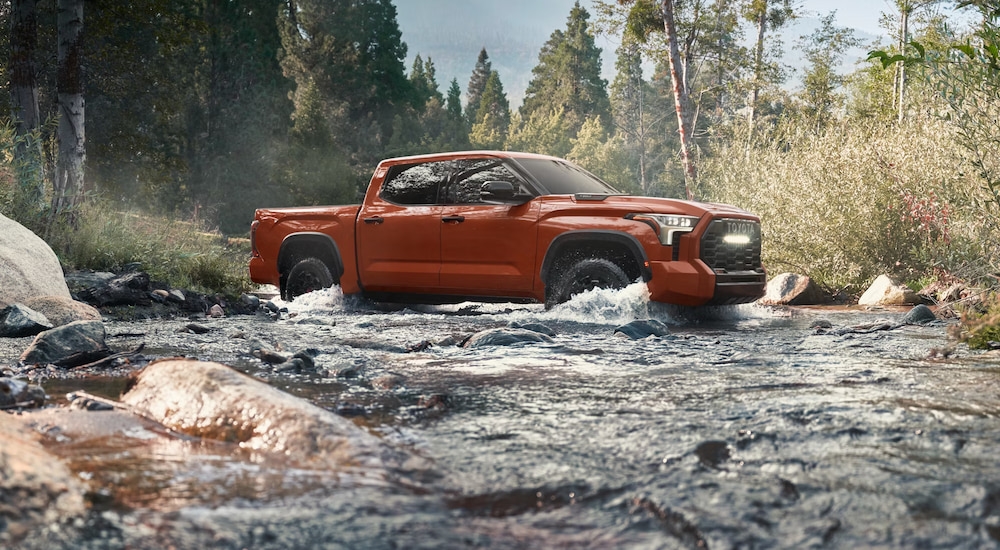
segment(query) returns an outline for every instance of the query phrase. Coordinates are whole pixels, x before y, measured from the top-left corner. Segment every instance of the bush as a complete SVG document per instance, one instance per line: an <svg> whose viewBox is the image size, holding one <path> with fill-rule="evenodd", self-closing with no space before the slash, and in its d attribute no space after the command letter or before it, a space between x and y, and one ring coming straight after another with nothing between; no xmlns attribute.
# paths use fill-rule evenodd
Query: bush
<svg viewBox="0 0 1000 550"><path fill-rule="evenodd" d="M972 278L990 272L997 263L996 236L981 214L982 188L974 176L963 173L956 159L962 158L950 127L938 118L925 118L896 127L852 121L832 126L819 134L792 120L779 125L771 137L748 151L738 138L722 144L702 164L699 194L702 198L735 204L761 216L764 235L764 262L772 273L791 271L807 274L827 288L859 293L880 273L891 273L912 280L937 271L959 272Z"/></svg>
<svg viewBox="0 0 1000 550"><path fill-rule="evenodd" d="M47 240L67 268L119 271L130 263L139 263L152 279L164 282L173 287L194 289L203 292L236 295L251 288L246 265L249 254L249 242L244 239L227 239L219 233L192 223L132 212L118 212L102 201L90 200L76 212L75 224L59 223L50 233Z"/></svg>

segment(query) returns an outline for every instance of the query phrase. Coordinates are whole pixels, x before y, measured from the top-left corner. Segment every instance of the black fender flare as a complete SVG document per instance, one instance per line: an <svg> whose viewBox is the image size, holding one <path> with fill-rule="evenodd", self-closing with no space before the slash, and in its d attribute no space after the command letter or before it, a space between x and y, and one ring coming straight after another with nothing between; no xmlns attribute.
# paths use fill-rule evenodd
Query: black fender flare
<svg viewBox="0 0 1000 550"><path fill-rule="evenodd" d="M640 242L634 236L624 232L607 230L576 230L563 233L552 240L547 250L540 269L540 279L548 287L548 275L556 260L567 246L583 242L594 242L609 243L624 246L633 256L637 262L641 276L644 282L648 282L652 277L652 273L648 265L648 257Z"/></svg>
<svg viewBox="0 0 1000 550"><path fill-rule="evenodd" d="M283 239L279 252L277 262L278 269L282 279L291 268L297 259L307 257L316 257L326 264L334 278L335 283L339 281L343 275L345 270L341 254L335 240L328 235L318 232L301 232L288 235ZM303 249L309 250L308 255L298 252Z"/></svg>

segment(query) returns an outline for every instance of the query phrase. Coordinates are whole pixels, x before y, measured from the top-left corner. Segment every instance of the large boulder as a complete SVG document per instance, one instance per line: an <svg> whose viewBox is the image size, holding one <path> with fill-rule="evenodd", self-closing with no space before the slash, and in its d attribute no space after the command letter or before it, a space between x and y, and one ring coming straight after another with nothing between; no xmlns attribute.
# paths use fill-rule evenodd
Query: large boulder
<svg viewBox="0 0 1000 550"><path fill-rule="evenodd" d="M102 317L100 312L91 305L61 296L50 296L46 295L29 298L23 302L25 306L43 315L56 327L68 324L77 321L100 321Z"/></svg>
<svg viewBox="0 0 1000 550"><path fill-rule="evenodd" d="M880 275L860 298L858 304L868 306L885 306L916 305L921 303L921 298L910 288L894 280L889 275Z"/></svg>
<svg viewBox="0 0 1000 550"><path fill-rule="evenodd" d="M92 362L110 355L110 351L105 341L106 334L104 326L100 321L77 321L40 333L22 354L19 360L26 364L54 364L62 366L74 366Z"/></svg>
<svg viewBox="0 0 1000 550"><path fill-rule="evenodd" d="M330 468L365 467L378 470L387 465L387 460L398 461L401 454L391 450L378 439L346 419L275 388L221 364L185 359L167 359L150 363L141 371L134 386L122 397L123 402L143 412L153 419L176 431L196 437L235 443L248 451L278 453L302 464Z"/></svg>
<svg viewBox="0 0 1000 550"><path fill-rule="evenodd" d="M50 247L39 237L20 224L0 214L0 307L23 301L29 298L41 295L50 295L71 297L58 259Z"/></svg>
<svg viewBox="0 0 1000 550"><path fill-rule="evenodd" d="M765 294L758 302L763 305L816 305L826 301L826 296L810 277L792 273L782 273L771 279L767 284Z"/></svg>
<svg viewBox="0 0 1000 550"><path fill-rule="evenodd" d="M33 547L44 547L38 543L41 531L59 529L60 524L67 524L85 514L84 489L82 485L63 463L47 452L38 442L35 433L17 416L0 413L0 520L0 548L17 548L29 540L34 541Z"/></svg>

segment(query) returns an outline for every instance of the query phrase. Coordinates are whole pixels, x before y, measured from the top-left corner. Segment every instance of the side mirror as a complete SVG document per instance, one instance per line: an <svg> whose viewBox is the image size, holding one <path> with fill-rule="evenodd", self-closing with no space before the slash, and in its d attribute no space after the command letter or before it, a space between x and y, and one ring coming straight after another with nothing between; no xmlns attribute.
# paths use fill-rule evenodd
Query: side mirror
<svg viewBox="0 0 1000 550"><path fill-rule="evenodd" d="M488 181L481 186L480 197L484 202L511 204L522 204L530 200L530 196L518 194L519 189L512 183L505 181Z"/></svg>

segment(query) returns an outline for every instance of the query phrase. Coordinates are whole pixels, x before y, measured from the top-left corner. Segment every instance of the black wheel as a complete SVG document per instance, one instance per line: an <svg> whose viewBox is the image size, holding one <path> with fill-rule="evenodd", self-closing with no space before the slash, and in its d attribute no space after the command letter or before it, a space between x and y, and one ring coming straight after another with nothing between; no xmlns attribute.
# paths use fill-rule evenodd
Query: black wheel
<svg viewBox="0 0 1000 550"><path fill-rule="evenodd" d="M303 294L333 286L334 282L329 268L319 259L310 257L298 261L288 273L284 290L284 299L290 301Z"/></svg>
<svg viewBox="0 0 1000 550"><path fill-rule="evenodd" d="M630 281L624 270L612 261L604 258L586 258L570 265L563 273L553 273L552 291L548 293L546 300L546 308L568 301L574 295L596 288L607 289L618 289L626 287Z"/></svg>

